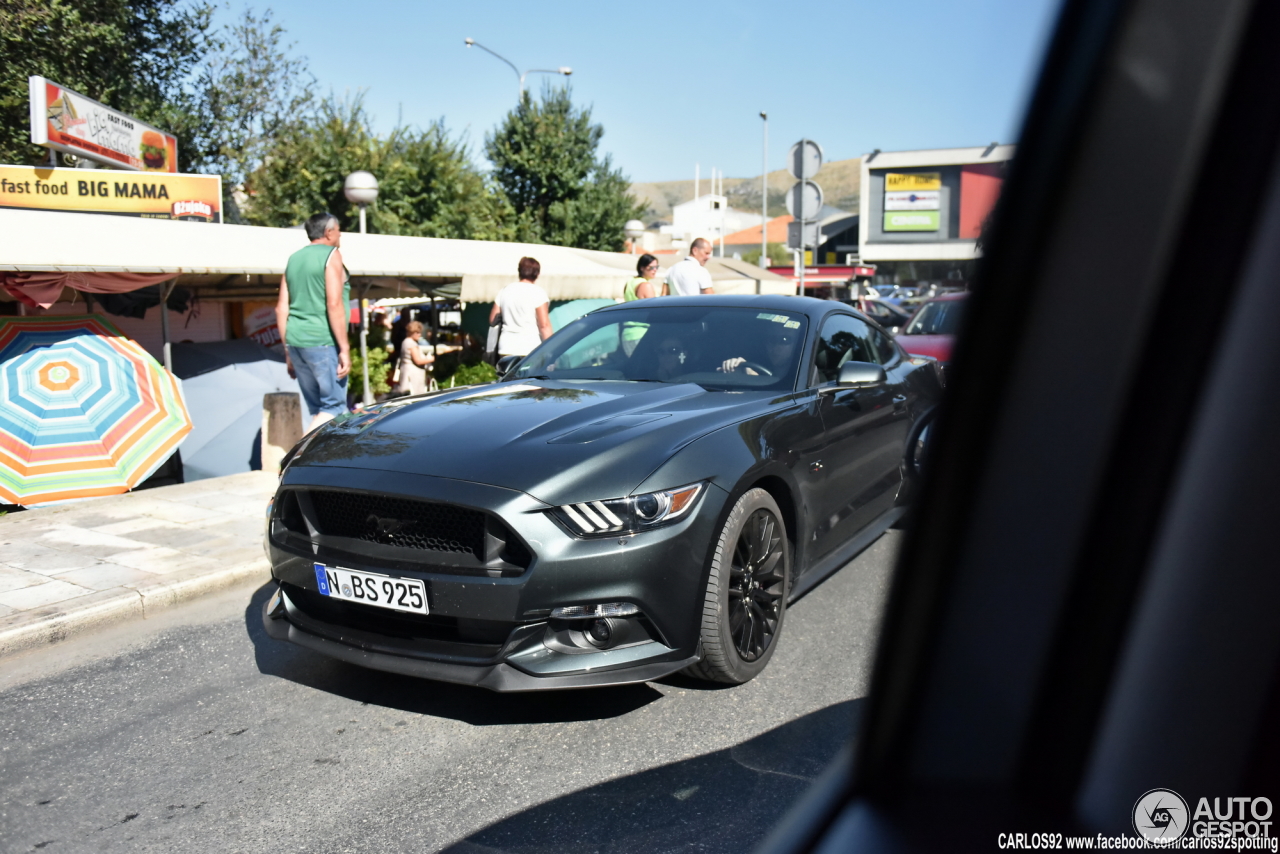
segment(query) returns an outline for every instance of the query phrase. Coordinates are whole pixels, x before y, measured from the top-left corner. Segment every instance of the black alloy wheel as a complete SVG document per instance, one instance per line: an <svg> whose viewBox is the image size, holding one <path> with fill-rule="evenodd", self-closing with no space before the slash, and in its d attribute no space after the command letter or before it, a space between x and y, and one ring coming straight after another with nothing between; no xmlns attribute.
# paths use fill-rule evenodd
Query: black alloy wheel
<svg viewBox="0 0 1280 854"><path fill-rule="evenodd" d="M769 510L757 509L748 519L737 539L730 568L729 607L729 624L735 647L741 659L748 662L756 661L769 649L781 618L783 587L785 577L782 544L784 538L779 521Z"/></svg>
<svg viewBox="0 0 1280 854"><path fill-rule="evenodd" d="M791 584L791 560L790 545L780 509L768 491L758 488L749 490L735 503L717 539L704 600L701 634L703 659L686 670L689 674L702 679L733 684L748 682L762 671L775 650L785 614L786 600Z"/></svg>

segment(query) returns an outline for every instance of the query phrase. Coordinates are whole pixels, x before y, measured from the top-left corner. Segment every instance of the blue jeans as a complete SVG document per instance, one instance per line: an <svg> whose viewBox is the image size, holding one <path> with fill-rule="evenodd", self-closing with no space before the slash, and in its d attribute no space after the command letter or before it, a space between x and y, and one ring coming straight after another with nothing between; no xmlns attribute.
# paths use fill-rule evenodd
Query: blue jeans
<svg viewBox="0 0 1280 854"><path fill-rule="evenodd" d="M337 379L338 347L334 346L289 347L288 352L296 374L300 389L311 416L324 412L335 416L347 412L346 397L347 378Z"/></svg>

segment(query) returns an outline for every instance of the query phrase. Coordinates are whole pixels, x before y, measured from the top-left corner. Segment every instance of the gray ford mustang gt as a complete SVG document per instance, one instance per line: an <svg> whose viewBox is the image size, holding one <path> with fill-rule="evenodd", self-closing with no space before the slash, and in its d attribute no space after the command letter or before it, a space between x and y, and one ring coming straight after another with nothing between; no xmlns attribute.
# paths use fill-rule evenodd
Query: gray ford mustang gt
<svg viewBox="0 0 1280 854"><path fill-rule="evenodd" d="M509 370L500 382L398 399L338 419L308 435L288 456L268 517L267 547L278 588L265 605L263 623L271 637L371 668L507 692L650 681L680 670L708 680L742 684L763 670L777 645L788 603L843 565L902 515L916 476L924 434L941 395L941 377L932 359L909 356L878 326L842 303L794 297L710 296L651 299L607 307L572 322Z"/></svg>

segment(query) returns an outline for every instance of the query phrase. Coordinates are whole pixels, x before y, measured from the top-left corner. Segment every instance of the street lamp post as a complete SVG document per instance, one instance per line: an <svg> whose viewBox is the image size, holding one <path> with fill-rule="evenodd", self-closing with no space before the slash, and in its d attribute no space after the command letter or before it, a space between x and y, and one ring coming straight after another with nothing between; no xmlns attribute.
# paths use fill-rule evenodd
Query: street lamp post
<svg viewBox="0 0 1280 854"><path fill-rule="evenodd" d="M344 182L344 195L350 203L358 205L359 213L360 233L366 233L366 207L375 201L378 195L378 180L369 171L359 170L348 175Z"/></svg>
<svg viewBox="0 0 1280 854"><path fill-rule="evenodd" d="M568 77L572 74L572 69L566 66L562 66L556 69L528 69L522 73L511 61L469 37L464 40L467 47L477 47L487 52L508 65L518 77L518 98L522 100L525 86L525 78L530 74L535 73L558 74Z"/></svg>
<svg viewBox="0 0 1280 854"><path fill-rule="evenodd" d="M763 121L762 175L762 223L761 254L759 265L763 268L769 267L767 249L767 150L768 146L767 119L767 113L762 111L759 114Z"/></svg>
<svg viewBox="0 0 1280 854"><path fill-rule="evenodd" d="M643 235L645 230L643 221L633 219L626 222L624 226L624 233L631 241L631 254L636 254L636 243Z"/></svg>
<svg viewBox="0 0 1280 854"><path fill-rule="evenodd" d="M376 200L378 193L378 183L376 177L367 171L359 170L348 175L344 182L344 195L350 203L358 205L360 230L361 235L366 233L366 206ZM367 301L362 294L360 301L360 351L361 355L363 388L362 401L364 407L368 407L374 402L369 380L368 352L367 341L369 325Z"/></svg>

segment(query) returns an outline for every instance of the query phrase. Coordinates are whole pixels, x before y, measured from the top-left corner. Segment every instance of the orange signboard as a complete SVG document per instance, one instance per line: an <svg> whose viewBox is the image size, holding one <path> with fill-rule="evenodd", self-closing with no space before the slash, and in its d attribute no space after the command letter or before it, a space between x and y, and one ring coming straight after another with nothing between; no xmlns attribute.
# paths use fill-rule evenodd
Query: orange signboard
<svg viewBox="0 0 1280 854"><path fill-rule="evenodd" d="M177 172L177 142L175 137L42 77L29 77L29 89L31 116L31 142L108 164L115 168L152 172Z"/></svg>
<svg viewBox="0 0 1280 854"><path fill-rule="evenodd" d="M221 176L211 175L126 172L116 170L57 168L0 165L0 207L115 214L152 218L221 223Z"/></svg>

